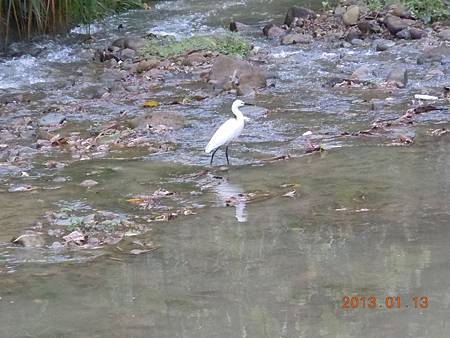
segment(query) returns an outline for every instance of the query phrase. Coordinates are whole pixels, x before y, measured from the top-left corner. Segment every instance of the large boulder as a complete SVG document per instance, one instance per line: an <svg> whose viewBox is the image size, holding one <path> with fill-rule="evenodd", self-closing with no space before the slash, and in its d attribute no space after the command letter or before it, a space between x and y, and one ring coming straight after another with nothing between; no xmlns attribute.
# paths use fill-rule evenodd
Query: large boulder
<svg viewBox="0 0 450 338"><path fill-rule="evenodd" d="M237 59L223 55L219 55L215 60L208 77L208 80L218 88L229 88L231 83L231 87L242 91L252 89L252 90L266 87L267 83L267 75L263 70L258 67L251 64L250 62Z"/></svg>
<svg viewBox="0 0 450 338"><path fill-rule="evenodd" d="M284 23L285 25L290 26L294 22L295 18L310 19L317 17L314 11L301 7L297 6L292 6L288 11L285 18Z"/></svg>

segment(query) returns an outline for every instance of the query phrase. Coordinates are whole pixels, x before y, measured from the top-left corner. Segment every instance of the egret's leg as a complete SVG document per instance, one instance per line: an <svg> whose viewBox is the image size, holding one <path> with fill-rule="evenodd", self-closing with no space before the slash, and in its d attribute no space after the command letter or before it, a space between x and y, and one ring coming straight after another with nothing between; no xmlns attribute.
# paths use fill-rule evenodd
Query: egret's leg
<svg viewBox="0 0 450 338"><path fill-rule="evenodd" d="M229 166L230 164L228 156L228 145L226 148L226 153L225 151L226 155L227 163Z"/></svg>
<svg viewBox="0 0 450 338"><path fill-rule="evenodd" d="M215 154L219 148L220 147L216 148L212 154L210 162L210 165L212 165L214 156Z"/></svg>

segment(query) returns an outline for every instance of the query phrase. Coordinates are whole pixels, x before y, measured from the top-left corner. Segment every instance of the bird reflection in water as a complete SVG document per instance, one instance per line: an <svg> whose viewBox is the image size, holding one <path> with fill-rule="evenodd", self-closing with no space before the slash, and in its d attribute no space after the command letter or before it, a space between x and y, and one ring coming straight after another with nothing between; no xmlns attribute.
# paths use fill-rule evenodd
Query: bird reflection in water
<svg viewBox="0 0 450 338"><path fill-rule="evenodd" d="M246 200L243 189L239 186L232 184L225 180L214 187L214 190L217 196L219 201L227 206L235 206L235 216L238 222L247 222Z"/></svg>

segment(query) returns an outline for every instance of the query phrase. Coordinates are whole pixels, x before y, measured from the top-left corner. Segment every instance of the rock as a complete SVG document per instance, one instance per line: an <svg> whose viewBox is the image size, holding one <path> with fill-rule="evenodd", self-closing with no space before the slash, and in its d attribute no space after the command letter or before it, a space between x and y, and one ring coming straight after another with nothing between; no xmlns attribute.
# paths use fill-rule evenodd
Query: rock
<svg viewBox="0 0 450 338"><path fill-rule="evenodd" d="M353 5L349 7L345 13L342 18L345 25L349 26L354 25L358 22L359 17L360 13L360 9L359 6Z"/></svg>
<svg viewBox="0 0 450 338"><path fill-rule="evenodd" d="M304 44L310 43L312 41L312 37L306 34L296 33L290 33L286 35L281 39L281 43L284 45L295 44L299 43Z"/></svg>
<svg viewBox="0 0 450 338"><path fill-rule="evenodd" d="M245 73L240 76L238 85L236 86L238 96L247 96L255 93L255 89L260 88L266 87L267 83L266 82L266 78L265 74L259 73Z"/></svg>
<svg viewBox="0 0 450 338"><path fill-rule="evenodd" d="M136 56L136 51L132 49L128 48L124 49L119 53L121 59L125 60L126 59L131 59Z"/></svg>
<svg viewBox="0 0 450 338"><path fill-rule="evenodd" d="M203 52L196 52L186 55L186 56L183 62L184 65L191 66L195 66L200 65L206 62L207 60L207 58L205 57Z"/></svg>
<svg viewBox="0 0 450 338"><path fill-rule="evenodd" d="M285 17L284 24L291 27L292 22L293 24L295 18L311 19L316 17L316 13L311 10L302 7L294 6L288 10L288 11Z"/></svg>
<svg viewBox="0 0 450 338"><path fill-rule="evenodd" d="M80 183L80 186L87 188L90 188L95 186L99 183L98 182L90 179L86 180L84 180L84 181Z"/></svg>
<svg viewBox="0 0 450 338"><path fill-rule="evenodd" d="M340 5L338 5L334 10L334 15L338 17L343 16L345 14L346 10L345 8Z"/></svg>
<svg viewBox="0 0 450 338"><path fill-rule="evenodd" d="M66 116L62 114L58 113L48 113L40 118L39 120L39 124L42 126L53 126L61 124L65 121L66 121Z"/></svg>
<svg viewBox="0 0 450 338"><path fill-rule="evenodd" d="M356 38L354 39L353 39L349 42L353 45L356 46L360 46L364 44L364 41L362 39Z"/></svg>
<svg viewBox="0 0 450 338"><path fill-rule="evenodd" d="M393 15L402 18L410 19L412 18L411 11L403 4L394 4L390 6L389 7L388 12Z"/></svg>
<svg viewBox="0 0 450 338"><path fill-rule="evenodd" d="M376 51L384 51L394 46L396 44L393 41L384 39L378 39L374 41L373 46Z"/></svg>
<svg viewBox="0 0 450 338"><path fill-rule="evenodd" d="M248 31L252 28L250 26L240 22L235 21L231 21L229 27L230 31L235 32L243 32Z"/></svg>
<svg viewBox="0 0 450 338"><path fill-rule="evenodd" d="M237 86L251 86L253 89L266 87L267 83L267 77L264 71L248 62L223 55L219 55L215 60L208 77L209 81L219 88L223 88L230 81Z"/></svg>
<svg viewBox="0 0 450 338"><path fill-rule="evenodd" d="M37 232L31 231L26 231L26 232L11 240L12 243L31 248L37 248L42 247L45 245L45 241L42 234Z"/></svg>
<svg viewBox="0 0 450 338"><path fill-rule="evenodd" d="M362 33L362 34L366 35L372 33L379 33L381 32L381 28L379 24L374 20L363 20L359 22L358 22L357 26Z"/></svg>
<svg viewBox="0 0 450 338"><path fill-rule="evenodd" d="M149 59L145 60L141 60L134 68L135 72L140 73L142 73L154 68L158 66L161 63L156 59Z"/></svg>
<svg viewBox="0 0 450 338"><path fill-rule="evenodd" d="M263 29L263 34L269 38L274 39L272 38L277 38L285 34L286 32L286 31L279 27L271 23L269 24L267 24Z"/></svg>
<svg viewBox="0 0 450 338"><path fill-rule="evenodd" d="M346 36L345 39L345 40L349 42L355 39L360 39L362 36L362 34L358 27L351 27L348 31Z"/></svg>
<svg viewBox="0 0 450 338"><path fill-rule="evenodd" d="M408 79L406 67L405 69L403 66L398 66L390 71L388 75L386 80L387 82L395 84L397 87L402 88L406 87Z"/></svg>
<svg viewBox="0 0 450 338"><path fill-rule="evenodd" d="M350 79L354 80L358 80L363 81L368 80L371 78L373 74L372 69L368 66L367 65L363 65L358 68L351 74Z"/></svg>
<svg viewBox="0 0 450 338"><path fill-rule="evenodd" d="M146 114L142 116L137 117L129 121L130 128L141 130L151 129L152 128L163 125L169 128L174 130L183 128L188 125L185 118L181 114L174 112L152 112Z"/></svg>
<svg viewBox="0 0 450 338"><path fill-rule="evenodd" d="M436 47L426 50L422 55L418 57L417 62L418 64L422 64L428 62L441 62L446 59L450 58L450 47Z"/></svg>
<svg viewBox="0 0 450 338"><path fill-rule="evenodd" d="M396 37L400 39L403 39L407 40L411 39L411 34L409 28L405 28L395 34Z"/></svg>
<svg viewBox="0 0 450 338"><path fill-rule="evenodd" d="M384 19L384 24L391 34L395 35L397 33L402 30L407 28L415 23L415 21L406 19L402 19L396 16L391 15L387 15Z"/></svg>
<svg viewBox="0 0 450 338"><path fill-rule="evenodd" d="M411 39L420 39L426 35L425 31L422 30L414 27L411 27L410 29L410 33Z"/></svg>
<svg viewBox="0 0 450 338"><path fill-rule="evenodd" d="M442 30L438 33L438 37L439 37L444 40L449 41L450 41L450 28L447 28Z"/></svg>
<svg viewBox="0 0 450 338"><path fill-rule="evenodd" d="M136 51L141 48L145 45L145 40L140 38L128 37L124 38L120 38L114 41L113 41L112 45L121 49L132 49Z"/></svg>

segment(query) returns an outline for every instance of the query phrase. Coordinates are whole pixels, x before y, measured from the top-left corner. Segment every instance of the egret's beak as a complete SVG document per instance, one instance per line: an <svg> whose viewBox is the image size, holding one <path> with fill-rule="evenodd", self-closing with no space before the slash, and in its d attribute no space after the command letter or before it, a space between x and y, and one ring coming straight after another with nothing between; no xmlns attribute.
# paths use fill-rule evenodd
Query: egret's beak
<svg viewBox="0 0 450 338"><path fill-rule="evenodd" d="M244 103L244 105L249 106L256 106L254 104L248 103Z"/></svg>

